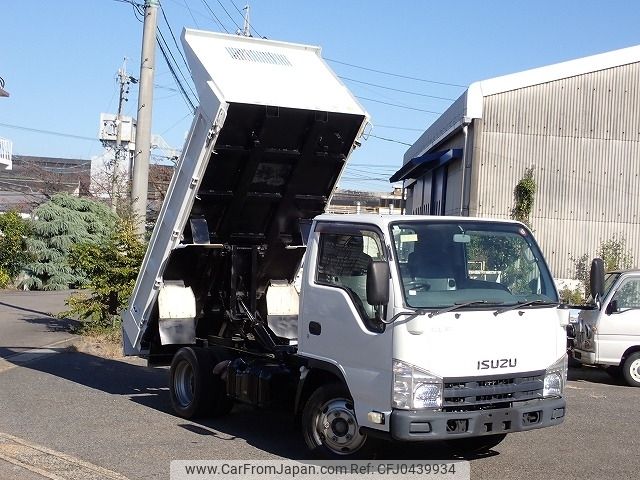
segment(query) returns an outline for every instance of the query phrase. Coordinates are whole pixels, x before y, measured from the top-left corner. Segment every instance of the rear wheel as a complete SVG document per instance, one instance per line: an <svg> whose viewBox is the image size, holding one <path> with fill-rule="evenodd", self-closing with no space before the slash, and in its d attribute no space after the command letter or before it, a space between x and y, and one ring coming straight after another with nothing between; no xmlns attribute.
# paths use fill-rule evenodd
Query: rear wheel
<svg viewBox="0 0 640 480"><path fill-rule="evenodd" d="M627 358L622 368L622 372L625 380L628 385L636 387L640 387L640 352L636 352Z"/></svg>
<svg viewBox="0 0 640 480"><path fill-rule="evenodd" d="M179 416L188 419L207 416L218 416L228 413L232 406L231 400L227 398L224 383L220 377L213 374L214 360L208 351L202 348L194 347L185 347L177 352L172 362L170 372L170 398L173 409Z"/></svg>
<svg viewBox="0 0 640 480"><path fill-rule="evenodd" d="M482 453L488 451L499 444L506 438L507 434L496 434L494 435L488 435L476 437L469 437L452 440L448 440L447 443L450 447L459 452L466 453Z"/></svg>
<svg viewBox="0 0 640 480"><path fill-rule="evenodd" d="M311 395L304 407L302 414L302 431L306 445L314 456L325 458L347 458L363 454L367 436L360 433L355 413L353 401L350 397L346 388L338 384L331 384L319 388Z"/></svg>

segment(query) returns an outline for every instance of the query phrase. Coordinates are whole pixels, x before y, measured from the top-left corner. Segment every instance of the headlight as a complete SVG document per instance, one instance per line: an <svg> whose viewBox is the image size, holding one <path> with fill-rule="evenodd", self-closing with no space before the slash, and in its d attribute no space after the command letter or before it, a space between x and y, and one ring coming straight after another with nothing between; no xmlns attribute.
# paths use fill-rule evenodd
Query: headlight
<svg viewBox="0 0 640 480"><path fill-rule="evenodd" d="M409 364L393 359L393 391L392 404L394 408L405 409L414 409L437 408L441 407L442 403L442 396L443 384L441 378L427 371L419 369Z"/></svg>
<svg viewBox="0 0 640 480"><path fill-rule="evenodd" d="M567 379L568 358L566 354L565 354L553 364L547 368L545 373L543 395L544 397L551 396L561 396Z"/></svg>

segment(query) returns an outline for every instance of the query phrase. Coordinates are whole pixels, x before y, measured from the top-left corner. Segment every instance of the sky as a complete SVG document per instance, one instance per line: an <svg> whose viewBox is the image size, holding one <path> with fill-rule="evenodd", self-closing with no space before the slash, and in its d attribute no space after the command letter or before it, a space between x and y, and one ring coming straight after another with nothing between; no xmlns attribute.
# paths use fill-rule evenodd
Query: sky
<svg viewBox="0 0 640 480"><path fill-rule="evenodd" d="M371 135L353 155L339 186L359 190L390 191L389 176L401 166L406 149L472 82L546 65L640 44L640 2L615 0L605 2L589 0L483 1L459 0L455 2L423 0L249 0L252 34L270 39L321 46L323 57L371 115ZM116 113L118 100L116 74L125 59L129 75L139 77L142 24L129 0L32 0L28 2L0 0L0 74L11 97L0 99L0 136L13 142L13 154L90 159L104 152L97 138L100 112ZM162 0L157 23L184 77L190 78L171 33L180 45L179 34L184 27L234 33L242 23L241 11L246 0ZM179 91L161 52L157 49L152 131L178 150L182 147L193 113ZM137 85L132 85L123 113L134 116L137 105Z"/></svg>

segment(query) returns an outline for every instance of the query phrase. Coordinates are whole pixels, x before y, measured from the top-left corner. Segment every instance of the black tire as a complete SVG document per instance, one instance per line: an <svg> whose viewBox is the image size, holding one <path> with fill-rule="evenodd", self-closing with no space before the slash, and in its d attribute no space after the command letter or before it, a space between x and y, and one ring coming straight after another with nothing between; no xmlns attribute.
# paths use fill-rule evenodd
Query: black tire
<svg viewBox="0 0 640 480"><path fill-rule="evenodd" d="M624 379L629 386L640 387L640 352L636 352L628 357L623 364L622 371Z"/></svg>
<svg viewBox="0 0 640 480"><path fill-rule="evenodd" d="M186 347L179 350L173 358L170 371L170 398L172 406L177 415L183 418L190 419L208 416L218 416L228 413L233 405L232 401L227 397L224 383L219 376L213 374L214 361L208 351L202 348L194 347Z"/></svg>
<svg viewBox="0 0 640 480"><path fill-rule="evenodd" d="M352 458L360 458L366 455L371 442L366 435L360 434L352 399L344 386L339 384L329 384L319 388L309 397L302 411L301 424L304 440L312 455L317 458L341 459Z"/></svg>
<svg viewBox="0 0 640 480"><path fill-rule="evenodd" d="M497 434L493 435L487 435L476 437L469 437L446 441L448 445L457 452L464 453L483 453L488 451L502 442L506 438L507 434Z"/></svg>

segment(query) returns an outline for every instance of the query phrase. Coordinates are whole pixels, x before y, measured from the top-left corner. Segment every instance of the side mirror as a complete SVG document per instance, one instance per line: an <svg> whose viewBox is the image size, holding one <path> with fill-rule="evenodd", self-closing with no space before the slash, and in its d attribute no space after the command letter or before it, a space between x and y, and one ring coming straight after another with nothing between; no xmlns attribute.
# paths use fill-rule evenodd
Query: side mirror
<svg viewBox="0 0 640 480"><path fill-rule="evenodd" d="M591 263L590 278L590 286L591 296L596 300L602 301L602 298L604 294L604 261L600 258L594 258Z"/></svg>
<svg viewBox="0 0 640 480"><path fill-rule="evenodd" d="M389 287L390 269L388 263L385 261L371 261L368 266L367 273L366 294L368 303L375 306L380 305L386 305L389 301Z"/></svg>
<svg viewBox="0 0 640 480"><path fill-rule="evenodd" d="M605 314L609 315L618 312L618 303L616 299L610 301L606 308Z"/></svg>

